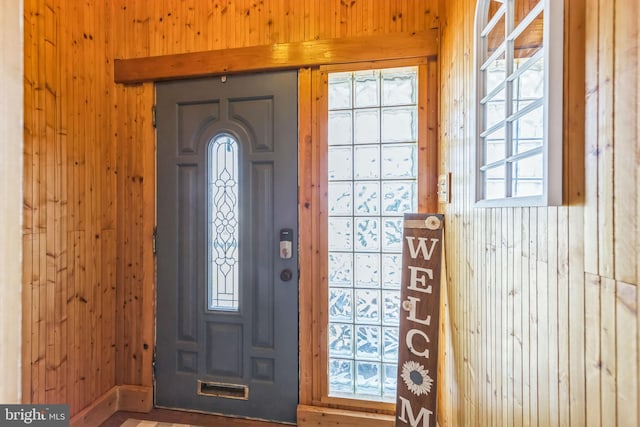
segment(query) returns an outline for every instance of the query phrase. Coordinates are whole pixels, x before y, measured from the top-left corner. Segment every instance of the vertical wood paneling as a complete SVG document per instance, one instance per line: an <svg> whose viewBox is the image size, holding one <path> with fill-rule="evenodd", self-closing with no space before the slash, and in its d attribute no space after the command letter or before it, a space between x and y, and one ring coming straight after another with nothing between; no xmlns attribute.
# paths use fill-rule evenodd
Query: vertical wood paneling
<svg viewBox="0 0 640 427"><path fill-rule="evenodd" d="M24 244L30 245L30 239L21 234L21 216L25 216L24 225L30 228L31 217L30 206L23 206L22 197L32 200L31 194L24 196L20 184L27 169L24 164L27 163L26 155L23 163L23 103L30 102L25 95L29 82L24 79L24 63L29 60L23 57L24 44L22 18L23 0L11 0L0 3L0 50L4 53L0 65L0 80L3 84L0 106L0 193L3 205L0 217L0 286L0 300L3 306L0 312L0 368L2 376L0 383L0 401L8 403L19 403L21 398L20 382L21 370L21 360L28 359L28 342L21 344L22 335L28 335L31 329L20 319L30 317L30 308L21 310L21 301L26 298L20 287L21 277L25 277L24 282L31 280L30 264L21 264L20 246Z"/></svg>
<svg viewBox="0 0 640 427"><path fill-rule="evenodd" d="M638 191L640 180L638 169L640 162L640 153L638 149L638 112L637 97L627 96L631 93L638 93L638 29L640 8L637 1L629 0L616 0L614 11L616 23L614 30L615 46L614 80L615 84L614 91L615 109L613 138L615 145L613 164L615 188L612 199L623 203L616 203L614 213L614 233L615 279L629 283L639 280L638 272L637 255L640 243L638 239Z"/></svg>
<svg viewBox="0 0 640 427"><path fill-rule="evenodd" d="M114 359L115 279L109 272L115 265L115 222L111 220L115 212L115 173L111 159L115 153L110 123L105 112L113 103L107 88L113 86L105 39L109 22L105 17L106 4L92 1L81 3L69 1L29 0L24 7L25 37L25 131L24 164L27 172L24 178L23 279L23 341L22 393L24 402L45 403L70 403L72 414L86 406L114 385Z"/></svg>
<svg viewBox="0 0 640 427"><path fill-rule="evenodd" d="M476 0L447 1L441 12L442 45L441 50L440 173L452 172L452 202L441 206L447 221L446 236L448 273L450 293L462 300L450 302L452 324L458 327L453 335L453 347L464 352L460 357L467 363L456 363L450 370L464 399L457 413L466 420L460 425L505 426L565 426L606 425L635 426L638 422L638 267L638 175L637 122L638 4L629 0L565 0L565 62L564 163L565 205L560 207L482 209L473 207L473 181L467 159L472 158L475 141L473 123L473 56L465 48L472 45ZM467 223L473 229L466 235Z"/></svg>
<svg viewBox="0 0 640 427"><path fill-rule="evenodd" d="M473 85L473 27L475 0L447 1L442 28L440 158L443 171L452 171L452 204L440 205L447 217L447 256L453 352L449 401L457 403L457 425L534 425L587 425L587 411L614 413L617 426L638 424L638 340L637 291L639 262L637 112L638 6L634 0L567 0L565 147L566 207L547 209L476 209L472 207ZM352 2L305 0L184 2L25 0L25 107L23 263L23 400L37 402L69 401L74 414L115 384L150 384L153 337L153 258L150 252L151 228L154 222L154 146L150 123L153 87L114 87L112 74L112 59L366 34L424 30L434 24L439 10L435 1L359 0ZM610 375L592 364L597 362L609 367ZM598 357L584 350L596 346ZM579 112L586 109L587 121Z"/></svg>
<svg viewBox="0 0 640 427"><path fill-rule="evenodd" d="M437 1L379 0L357 0L353 2L306 0L177 1L25 0L25 107L23 265L23 341L23 401L55 403L69 401L73 415L118 383L151 386L154 324L154 260L151 251L151 237L155 220L155 152L151 113L154 95L153 85L117 87L113 82L113 58L145 56L397 31L423 31L437 22ZM430 68L430 79L438 74L434 66Z"/></svg>
<svg viewBox="0 0 640 427"><path fill-rule="evenodd" d="M638 377L638 330L637 326L638 292L637 286L619 281L616 284L616 323L622 327L616 328L616 345L617 365L622 374L618 376L616 410L618 417L618 424L622 426L637 426L640 422L638 404L639 395L638 388L640 381Z"/></svg>

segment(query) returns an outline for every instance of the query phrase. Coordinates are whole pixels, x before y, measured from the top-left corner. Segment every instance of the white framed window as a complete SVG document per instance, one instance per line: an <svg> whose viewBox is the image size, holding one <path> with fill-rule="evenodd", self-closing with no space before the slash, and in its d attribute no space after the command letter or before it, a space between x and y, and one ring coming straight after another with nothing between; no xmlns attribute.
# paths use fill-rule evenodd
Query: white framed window
<svg viewBox="0 0 640 427"><path fill-rule="evenodd" d="M558 205L562 203L563 104L563 40L564 0L478 0L476 14L476 70L477 99L476 110L476 206L535 206Z"/></svg>

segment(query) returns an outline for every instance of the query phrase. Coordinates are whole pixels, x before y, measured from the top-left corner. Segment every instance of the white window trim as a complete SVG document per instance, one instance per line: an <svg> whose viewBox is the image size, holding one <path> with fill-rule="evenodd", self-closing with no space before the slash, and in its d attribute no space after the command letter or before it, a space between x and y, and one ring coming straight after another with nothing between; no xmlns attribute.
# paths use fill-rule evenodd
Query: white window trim
<svg viewBox="0 0 640 427"><path fill-rule="evenodd" d="M474 54L475 114L473 157L475 189L474 200L476 207L559 206L563 201L563 129L564 31L564 0L542 0L544 21L543 41L544 69L544 111L543 118L544 124L542 152L543 156L543 195L528 197L508 197L497 199L484 199L484 182L481 171L483 163L484 144L481 137L483 118L483 109L481 103L483 97L481 68L483 47L481 33L488 23L486 10L491 0L477 0L474 26L475 44ZM494 26L500 19L496 18ZM505 47L501 46L498 52Z"/></svg>

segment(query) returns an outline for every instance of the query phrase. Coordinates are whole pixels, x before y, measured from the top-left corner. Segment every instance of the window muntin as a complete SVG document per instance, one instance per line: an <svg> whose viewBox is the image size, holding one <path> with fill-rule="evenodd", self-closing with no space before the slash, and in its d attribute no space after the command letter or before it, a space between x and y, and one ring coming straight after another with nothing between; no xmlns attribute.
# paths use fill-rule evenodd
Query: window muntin
<svg viewBox="0 0 640 427"><path fill-rule="evenodd" d="M402 216L404 212L416 212L417 206L417 67L402 68L328 74L328 304L328 396L380 401L394 401L396 389L400 287Z"/></svg>
<svg viewBox="0 0 640 427"><path fill-rule="evenodd" d="M216 136L210 141L208 148L208 287L208 310L239 311L239 259L238 254L239 232L239 213L238 209L239 187L238 180L239 158L239 144L231 135L222 133Z"/></svg>
<svg viewBox="0 0 640 427"><path fill-rule="evenodd" d="M482 205L527 204L532 205L561 204L562 108L562 16L563 2L559 0L479 0L476 22L477 52L478 104L477 127L478 131L476 199ZM551 46L548 40L557 40Z"/></svg>

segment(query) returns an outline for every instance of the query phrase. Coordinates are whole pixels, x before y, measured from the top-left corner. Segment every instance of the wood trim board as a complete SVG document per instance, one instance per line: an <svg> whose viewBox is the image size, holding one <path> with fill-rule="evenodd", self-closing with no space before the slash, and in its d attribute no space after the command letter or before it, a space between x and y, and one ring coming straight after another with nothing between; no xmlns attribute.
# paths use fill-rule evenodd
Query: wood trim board
<svg viewBox="0 0 640 427"><path fill-rule="evenodd" d="M232 73L270 71L334 64L352 63L396 59L405 59L436 56L438 51L437 31L432 30L423 32L401 33L296 42L176 54L123 59L114 59L114 78L116 83L131 84L172 79L200 77Z"/></svg>
<svg viewBox="0 0 640 427"><path fill-rule="evenodd" d="M71 427L94 427L99 425L105 421L115 413L119 411L142 412L149 412L153 406L153 388L149 387L132 385L122 385L113 387L90 405L71 418L70 423Z"/></svg>

